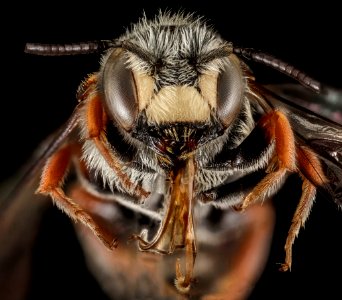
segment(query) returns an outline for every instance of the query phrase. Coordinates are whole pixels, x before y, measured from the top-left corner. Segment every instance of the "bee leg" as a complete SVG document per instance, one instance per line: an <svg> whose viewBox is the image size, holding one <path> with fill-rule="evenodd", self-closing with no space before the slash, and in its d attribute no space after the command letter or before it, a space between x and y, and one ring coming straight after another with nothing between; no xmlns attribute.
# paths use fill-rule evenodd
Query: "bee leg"
<svg viewBox="0 0 342 300"><path fill-rule="evenodd" d="M302 195L293 217L291 225L288 234L285 246L285 254L286 252L285 262L280 269L282 271L286 271L291 269L292 257L292 246L296 237L297 237L300 229L305 223L310 213L316 194L316 187L324 185L327 181L325 177L319 161L315 154L307 148L298 146L297 149L297 158L300 174L303 180L302 189Z"/></svg>
<svg viewBox="0 0 342 300"><path fill-rule="evenodd" d="M77 204L73 200L66 196L62 188L63 181L66 175L73 155L76 149L79 150L77 146L73 144L67 144L52 155L45 165L39 187L37 192L46 195L50 195L56 205L75 221L79 221L90 228L99 239L110 249L116 247L116 240L110 239L106 236L105 232L95 223L91 216L87 213Z"/></svg>
<svg viewBox="0 0 342 300"><path fill-rule="evenodd" d="M76 181L72 186L68 187L67 196L69 197L92 217L92 218L101 229L102 234L112 238L113 243L119 243L117 236L119 230L117 224L114 220L118 217L118 209L116 205L110 200L106 199L99 194L95 195L88 191L83 185ZM75 223L76 231L80 230L83 232L92 232L83 226L83 224L79 224ZM107 249L101 245L95 237L97 244L101 247L106 251ZM107 237L106 240L110 240Z"/></svg>
<svg viewBox="0 0 342 300"><path fill-rule="evenodd" d="M86 80L81 83L77 91L77 96L76 96L79 102L81 102L87 99L90 94L91 93L96 89L97 79L98 81L97 74L90 74Z"/></svg>
<svg viewBox="0 0 342 300"><path fill-rule="evenodd" d="M276 157L275 164L277 164L277 169L267 174L244 199L239 209L244 210L251 204L269 197L273 192L277 190L285 178L288 171L296 171L295 144L294 135L289 122L286 116L282 112L275 110L262 118L258 125L264 129L265 133L270 141L275 143L275 153ZM274 168L274 165L268 167Z"/></svg>
<svg viewBox="0 0 342 300"><path fill-rule="evenodd" d="M120 179L122 184L126 190L133 191L134 195L146 198L149 194L149 192L145 191L139 184L134 186L127 174L122 171L124 166L120 161L116 154L110 146L107 140L105 133L106 121L107 117L103 108L100 97L97 93L93 94L87 99L86 116L86 120L88 132L88 137L93 140L96 146L112 169L113 169Z"/></svg>

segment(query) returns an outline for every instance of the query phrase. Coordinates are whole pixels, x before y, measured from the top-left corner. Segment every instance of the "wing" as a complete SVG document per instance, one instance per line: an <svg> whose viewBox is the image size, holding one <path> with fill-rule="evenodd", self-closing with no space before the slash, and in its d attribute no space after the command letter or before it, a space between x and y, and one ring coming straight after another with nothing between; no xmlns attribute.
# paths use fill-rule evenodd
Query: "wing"
<svg viewBox="0 0 342 300"><path fill-rule="evenodd" d="M0 295L0 299L23 299L26 291L25 289L30 278L30 264L33 246L39 228L40 222L44 212L52 202L47 200L45 196L35 194L35 191L38 186L42 169L45 162L54 151L63 143L71 137L77 123L77 109L64 126L45 140L33 155L30 163L23 167L17 176L1 184L0 193ZM18 287L13 290L13 286Z"/></svg>
<svg viewBox="0 0 342 300"><path fill-rule="evenodd" d="M46 201L45 197L34 193L38 185L40 177L36 163L41 155L42 149L46 148L46 142L44 142L33 155L29 164L25 166L14 176L1 184L0 195L0 277L0 299L24 299L26 294L26 287L31 277L31 271L30 266L35 242L45 210L51 205L51 201Z"/></svg>
<svg viewBox="0 0 342 300"><path fill-rule="evenodd" d="M324 87L323 91L318 94L313 92L307 88L299 84L287 83L289 84L279 84L267 85L266 87L273 92L282 97L295 104L306 108L313 112L314 112L337 123L342 124L342 91L331 87Z"/></svg>
<svg viewBox="0 0 342 300"><path fill-rule="evenodd" d="M327 93L318 96L311 92L307 91L297 85L288 85L285 87L277 86L264 86L260 90L267 104L273 108L278 108L287 114L295 133L298 142L309 147L316 152L322 163L323 170L329 181L326 191L331 195L336 203L341 207L342 205L342 125L327 118L329 116L339 116L341 113L340 106L342 102L342 93L336 95L340 97L339 101L332 102ZM308 107L312 106L315 102L324 108L330 105L330 108L321 115L318 113L305 108L304 105ZM317 111L322 112L323 110Z"/></svg>

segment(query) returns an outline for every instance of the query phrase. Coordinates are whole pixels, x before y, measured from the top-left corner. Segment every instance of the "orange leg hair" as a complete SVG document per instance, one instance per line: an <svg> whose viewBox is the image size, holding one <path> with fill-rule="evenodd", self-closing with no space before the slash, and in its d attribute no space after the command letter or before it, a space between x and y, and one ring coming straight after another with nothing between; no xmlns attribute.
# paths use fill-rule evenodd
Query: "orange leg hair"
<svg viewBox="0 0 342 300"><path fill-rule="evenodd" d="M92 93L96 88L97 81L98 79L97 74L92 74L88 76L88 78L84 81L82 82L78 89L77 94L77 98L79 102L81 102L87 99L91 92Z"/></svg>
<svg viewBox="0 0 342 300"><path fill-rule="evenodd" d="M294 135L287 117L281 111L273 111L260 120L259 125L263 127L270 140L275 142L275 155L274 160L277 164L269 166L272 170L269 174L267 174L245 198L241 206L242 210L246 209L249 205L267 197L274 187L282 182L287 172L299 172L303 180L302 189L302 195L293 217L286 242L285 247L285 254L286 252L285 262L281 267L282 272L291 269L292 255L292 246L297 235L307 219L314 201L316 193L316 187L324 184L326 180L318 159L314 153L307 148L295 144Z"/></svg>
<svg viewBox="0 0 342 300"><path fill-rule="evenodd" d="M121 181L121 183L126 190L133 190L134 194L140 197L146 198L149 194L148 192L143 189L140 185L134 185L131 181L129 177L122 171L123 165L119 160L115 152L111 148L107 140L105 133L105 126L107 117L103 108L101 99L99 94L95 92L92 92L87 100L86 109L86 118L88 133L89 138L93 140L96 146L102 155L109 165L115 172L118 176Z"/></svg>
<svg viewBox="0 0 342 300"><path fill-rule="evenodd" d="M323 186L327 181L326 177L325 177L319 161L315 154L312 151L305 147L297 146L297 158L298 168L301 174L303 180L302 191L302 195L293 217L285 245L285 254L286 252L285 263L280 267L283 272L291 269L292 255L292 246L298 234L300 229L305 223L308 217L315 199L317 186Z"/></svg>
<svg viewBox="0 0 342 300"><path fill-rule="evenodd" d="M242 211L245 209L251 204L261 199L262 200L266 198L277 186L282 183L287 172L292 172L296 170L295 149L295 142L293 132L286 116L281 111L273 111L262 118L258 125L264 128L266 134L270 141L275 141L276 165L274 166L270 166L273 170L262 179L256 186L245 198L241 206Z"/></svg>
<svg viewBox="0 0 342 300"><path fill-rule="evenodd" d="M115 239L108 238L107 234L96 224L91 216L87 213L77 204L73 200L66 196L62 188L62 185L70 165L72 156L79 151L79 147L74 144L67 144L52 155L45 165L39 187L37 191L39 193L50 195L56 205L75 221L79 221L90 228L95 235L110 249L116 248L117 244Z"/></svg>

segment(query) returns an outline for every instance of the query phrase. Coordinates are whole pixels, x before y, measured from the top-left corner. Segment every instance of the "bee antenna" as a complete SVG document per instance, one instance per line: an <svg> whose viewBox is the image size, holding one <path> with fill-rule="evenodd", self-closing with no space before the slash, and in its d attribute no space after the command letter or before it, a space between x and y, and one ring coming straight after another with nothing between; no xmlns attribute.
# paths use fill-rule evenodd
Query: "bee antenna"
<svg viewBox="0 0 342 300"><path fill-rule="evenodd" d="M294 66L283 61L273 56L256 50L251 48L242 48L234 47L233 52L238 55L250 60L254 61L258 63L261 63L287 75L288 76L294 79L304 86L309 88L315 92L320 93L322 89L320 82L307 75L307 74L294 67Z"/></svg>
<svg viewBox="0 0 342 300"><path fill-rule="evenodd" d="M99 40L101 41L84 42L68 44L50 44L30 43L26 43L24 52L30 54L46 56L55 56L72 55L85 54L96 53L101 52L109 48L117 46L113 41L107 40Z"/></svg>

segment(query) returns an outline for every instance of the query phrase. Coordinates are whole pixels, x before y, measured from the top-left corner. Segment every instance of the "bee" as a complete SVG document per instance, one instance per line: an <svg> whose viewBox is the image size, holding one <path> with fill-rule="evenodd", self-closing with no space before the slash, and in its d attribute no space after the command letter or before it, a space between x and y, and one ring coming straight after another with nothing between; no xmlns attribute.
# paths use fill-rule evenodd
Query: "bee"
<svg viewBox="0 0 342 300"><path fill-rule="evenodd" d="M280 95L280 91L258 83L247 61L261 63L287 75L315 94L325 93L325 86L291 65L265 53L253 49L237 47L225 40L199 17L189 14L160 13L153 21L143 18L118 39L63 45L26 44L26 53L49 56L103 53L99 71L91 74L81 83L77 92L78 104L67 122L43 144L42 150L24 178L25 183L40 175L36 193L51 197L55 205L77 223L79 237L89 253L98 253L99 257L92 257L92 267L100 277L111 272L109 266L125 268L125 262L131 262L135 254L145 259L138 262L143 271L152 267L150 282L156 295L160 278L156 278L161 257L165 264L162 276L174 278L174 293L182 295L207 295L207 290L214 293L231 295L241 287L235 278L241 278L241 272L248 273L241 299L247 296L261 271L267 254L275 218L269 201L281 188L290 174L298 174L302 181L302 190L285 243L285 259L280 269L287 272L292 266L292 247L295 239L308 217L318 191L329 196L340 206L342 202L342 126L299 106ZM206 250L216 248L223 256L234 257L227 275L224 262L216 272L223 283L215 285L207 279L203 270L210 265ZM127 294L127 288L120 294L120 287L113 280L104 284L108 292L114 288L113 298ZM233 252L228 246L235 229L244 239ZM146 287L140 287L140 296L146 294ZM250 260L254 254L257 258L255 265ZM247 230L240 232L237 228L239 224Z"/></svg>

